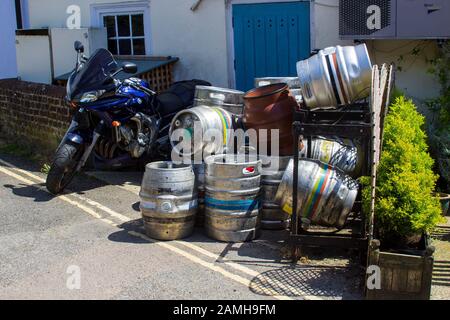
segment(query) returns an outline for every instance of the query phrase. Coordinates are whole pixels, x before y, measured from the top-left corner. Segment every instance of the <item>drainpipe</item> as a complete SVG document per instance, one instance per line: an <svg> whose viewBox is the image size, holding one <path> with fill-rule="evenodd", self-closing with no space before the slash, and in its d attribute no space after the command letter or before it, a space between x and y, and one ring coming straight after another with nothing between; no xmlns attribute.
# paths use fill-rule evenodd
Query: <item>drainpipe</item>
<svg viewBox="0 0 450 320"><path fill-rule="evenodd" d="M191 6L190 10L192 11L196 11L203 0L196 0L196 2Z"/></svg>
<svg viewBox="0 0 450 320"><path fill-rule="evenodd" d="M16 17L16 21L17 29L23 29L22 13L22 9L21 0L15 0L15 5Z"/></svg>

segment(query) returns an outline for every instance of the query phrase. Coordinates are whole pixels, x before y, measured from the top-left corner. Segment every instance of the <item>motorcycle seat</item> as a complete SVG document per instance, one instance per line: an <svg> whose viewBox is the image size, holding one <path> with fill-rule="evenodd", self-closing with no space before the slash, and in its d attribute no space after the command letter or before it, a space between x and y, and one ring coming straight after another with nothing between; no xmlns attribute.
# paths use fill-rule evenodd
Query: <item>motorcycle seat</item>
<svg viewBox="0 0 450 320"><path fill-rule="evenodd" d="M202 80L190 80L177 82L173 83L169 88L169 89L157 95L156 100L156 108L159 114L163 117L171 114L175 114L182 110L186 109L193 105L194 98L195 94L195 88L197 85L210 86L210 83Z"/></svg>

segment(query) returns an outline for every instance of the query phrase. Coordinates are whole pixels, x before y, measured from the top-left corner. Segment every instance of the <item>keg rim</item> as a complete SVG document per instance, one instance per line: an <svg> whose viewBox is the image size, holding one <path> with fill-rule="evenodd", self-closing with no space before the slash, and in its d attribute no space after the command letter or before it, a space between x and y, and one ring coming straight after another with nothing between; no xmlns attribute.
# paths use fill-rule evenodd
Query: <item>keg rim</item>
<svg viewBox="0 0 450 320"><path fill-rule="evenodd" d="M181 171L189 168L193 169L191 164L184 164L182 163L178 164L171 161L159 161L155 162L147 163L146 168L153 170L158 169L156 170L169 171ZM173 165L170 168L169 164Z"/></svg>
<svg viewBox="0 0 450 320"><path fill-rule="evenodd" d="M295 80L299 78L294 76L292 77L286 76L288 77L258 77L254 79L258 81L264 80L268 80L270 79L277 80L284 79L291 80Z"/></svg>
<svg viewBox="0 0 450 320"><path fill-rule="evenodd" d="M254 78L254 80L256 88L262 87L264 85L260 85L260 82L269 82L269 84L283 83L287 84L290 90L293 89L299 89L300 85L298 76L296 77L292 77L286 76L288 77L258 77Z"/></svg>
<svg viewBox="0 0 450 320"><path fill-rule="evenodd" d="M257 165L260 163L262 163L262 159L257 155L255 160L250 161L246 162L217 162L216 159L225 159L225 160L230 157L232 157L237 160L240 156L249 158L250 159L255 158L252 156L248 157L244 154L220 154L216 155L212 155L208 157L204 160L206 165L213 164L217 164L233 166L252 165Z"/></svg>
<svg viewBox="0 0 450 320"><path fill-rule="evenodd" d="M211 86L197 85L195 88L199 90L200 90L219 91L223 93L229 93L245 95L245 92L239 90L233 89L224 88L220 87Z"/></svg>
<svg viewBox="0 0 450 320"><path fill-rule="evenodd" d="M202 104L196 105L199 106L213 107L217 107L221 108L222 106L229 107L238 107L243 108L244 106L244 104L242 103L238 104L228 103L219 103L221 104L216 104L212 106L210 105ZM204 103L208 103L209 101L206 99L198 98L194 98L194 102Z"/></svg>
<svg viewBox="0 0 450 320"><path fill-rule="evenodd" d="M257 88L252 89L245 93L244 100L248 100L259 99L274 95L280 93L284 91L289 90L289 87L287 83L274 83L276 84L271 84ZM275 90L270 90L270 91L264 94L252 96L249 96L263 90L270 88L271 87Z"/></svg>

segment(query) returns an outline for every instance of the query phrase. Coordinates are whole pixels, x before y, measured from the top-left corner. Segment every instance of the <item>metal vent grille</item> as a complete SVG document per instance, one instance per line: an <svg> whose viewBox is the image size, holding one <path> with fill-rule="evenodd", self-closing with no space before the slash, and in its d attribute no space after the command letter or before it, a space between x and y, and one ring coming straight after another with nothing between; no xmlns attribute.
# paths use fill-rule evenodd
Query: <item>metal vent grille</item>
<svg viewBox="0 0 450 320"><path fill-rule="evenodd" d="M372 5L376 5L380 7L381 11L381 29L385 28L391 24L392 2L391 0L339 0L339 30L341 36L362 35L370 35L380 30L372 30L367 27L367 19L371 16L367 12L368 7Z"/></svg>

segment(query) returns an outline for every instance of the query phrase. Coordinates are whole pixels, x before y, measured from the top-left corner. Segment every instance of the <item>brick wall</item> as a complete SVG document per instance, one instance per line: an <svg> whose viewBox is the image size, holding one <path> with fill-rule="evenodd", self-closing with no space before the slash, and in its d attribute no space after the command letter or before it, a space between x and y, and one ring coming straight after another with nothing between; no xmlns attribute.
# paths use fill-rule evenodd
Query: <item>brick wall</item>
<svg viewBox="0 0 450 320"><path fill-rule="evenodd" d="M23 141L29 143L33 143L37 148L42 148L46 151L53 150L58 145L70 122L70 111L64 102L65 88L57 86L20 81L15 79L0 80L0 131L2 135L8 137L16 142Z"/></svg>

